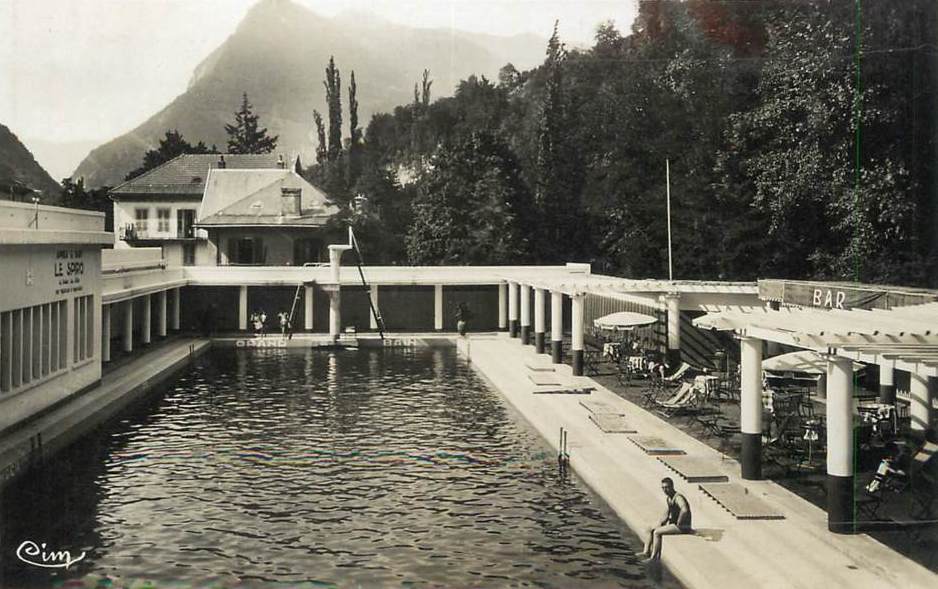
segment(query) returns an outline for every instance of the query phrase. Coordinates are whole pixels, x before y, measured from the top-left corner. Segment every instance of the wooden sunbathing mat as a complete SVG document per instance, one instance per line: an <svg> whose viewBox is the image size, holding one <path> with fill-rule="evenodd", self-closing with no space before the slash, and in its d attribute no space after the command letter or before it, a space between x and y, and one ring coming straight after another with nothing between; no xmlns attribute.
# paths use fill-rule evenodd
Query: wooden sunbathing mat
<svg viewBox="0 0 938 589"><path fill-rule="evenodd" d="M650 455L682 455L687 452L670 444L659 437L655 436L638 435L636 436L630 436L629 439L646 453Z"/></svg>
<svg viewBox="0 0 938 589"><path fill-rule="evenodd" d="M749 493L747 489L741 485L734 483L727 483L723 484L699 484L700 490L713 499L737 519L746 520L762 520L785 519L784 515L769 505L762 499L753 493Z"/></svg>
<svg viewBox="0 0 938 589"><path fill-rule="evenodd" d="M662 456L657 459L690 483L723 482L728 481L728 477L718 468L714 465L713 460L690 456Z"/></svg>
<svg viewBox="0 0 938 589"><path fill-rule="evenodd" d="M555 367L550 364L533 361L526 362L526 366L529 370L539 372L555 372Z"/></svg>
<svg viewBox="0 0 938 589"><path fill-rule="evenodd" d="M547 385L557 386L561 385L561 381L557 374L551 373L545 373L537 372L535 373L529 373L528 377L535 385L542 386L549 386Z"/></svg>
<svg viewBox="0 0 938 589"><path fill-rule="evenodd" d="M628 424L622 415L603 413L597 414L592 412L588 418L601 429L604 433L637 433L636 429Z"/></svg>
<svg viewBox="0 0 938 589"><path fill-rule="evenodd" d="M583 400L578 403L592 414L597 415L605 414L614 415L626 415L622 407L618 407L608 402L599 400Z"/></svg>

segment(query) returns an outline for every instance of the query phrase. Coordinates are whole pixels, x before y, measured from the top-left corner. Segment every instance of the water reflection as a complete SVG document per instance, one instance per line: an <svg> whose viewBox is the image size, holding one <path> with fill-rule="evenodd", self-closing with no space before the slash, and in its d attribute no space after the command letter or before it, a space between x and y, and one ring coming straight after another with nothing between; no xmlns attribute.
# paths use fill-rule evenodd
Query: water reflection
<svg viewBox="0 0 938 589"><path fill-rule="evenodd" d="M575 478L558 475L553 454L450 350L321 352L253 351L215 351L140 410L92 435L3 496L1 586L51 586L69 577L94 583L104 575L119 582L219 586L330 583L340 586L499 586L508 584L559 587L590 585L640 587L650 585L634 562L637 544ZM31 569L11 557L18 539L52 539L64 547L89 550L86 559L65 573Z"/></svg>

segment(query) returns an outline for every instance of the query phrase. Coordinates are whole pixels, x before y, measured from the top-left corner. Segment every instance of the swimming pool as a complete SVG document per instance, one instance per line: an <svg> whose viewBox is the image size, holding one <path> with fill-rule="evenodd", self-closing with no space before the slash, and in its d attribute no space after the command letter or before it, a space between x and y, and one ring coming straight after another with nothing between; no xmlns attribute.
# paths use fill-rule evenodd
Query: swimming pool
<svg viewBox="0 0 938 589"><path fill-rule="evenodd" d="M312 587L655 586L635 560L639 542L576 476L559 473L554 455L537 434L450 349L364 350L329 353L297 350L214 350L187 368L173 384L118 420L108 423L6 491L2 499L0 586L58 586L70 578L86 586ZM26 539L87 556L67 569L45 569L22 563L13 552Z"/></svg>

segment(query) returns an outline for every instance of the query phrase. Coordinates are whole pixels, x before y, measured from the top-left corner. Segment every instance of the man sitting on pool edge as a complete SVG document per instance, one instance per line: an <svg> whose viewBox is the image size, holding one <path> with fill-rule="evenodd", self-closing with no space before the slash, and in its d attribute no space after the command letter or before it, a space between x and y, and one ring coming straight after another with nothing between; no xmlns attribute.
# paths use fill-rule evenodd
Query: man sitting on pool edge
<svg viewBox="0 0 938 589"><path fill-rule="evenodd" d="M658 526L647 530L647 539L641 556L646 557L644 562L652 562L660 560L662 545L662 536L692 533L692 517L689 503L683 495L675 491L673 480L666 476L661 482L661 487L667 497L667 508L663 519L659 522Z"/></svg>

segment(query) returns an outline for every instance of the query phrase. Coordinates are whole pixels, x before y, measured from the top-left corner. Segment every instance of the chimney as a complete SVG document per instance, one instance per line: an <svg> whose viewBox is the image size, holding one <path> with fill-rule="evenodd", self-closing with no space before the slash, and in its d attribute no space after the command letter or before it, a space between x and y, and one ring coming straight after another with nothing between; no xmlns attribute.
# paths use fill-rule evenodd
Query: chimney
<svg viewBox="0 0 938 589"><path fill-rule="evenodd" d="M281 215L286 216L300 216L300 205L302 188L281 187L281 197Z"/></svg>
<svg viewBox="0 0 938 589"><path fill-rule="evenodd" d="M220 169L225 169L226 167L226 163L224 157L224 155L220 155L219 159L217 163L217 167Z"/></svg>
<svg viewBox="0 0 938 589"><path fill-rule="evenodd" d="M277 167L281 169L285 169L285 163L282 154L278 155Z"/></svg>

